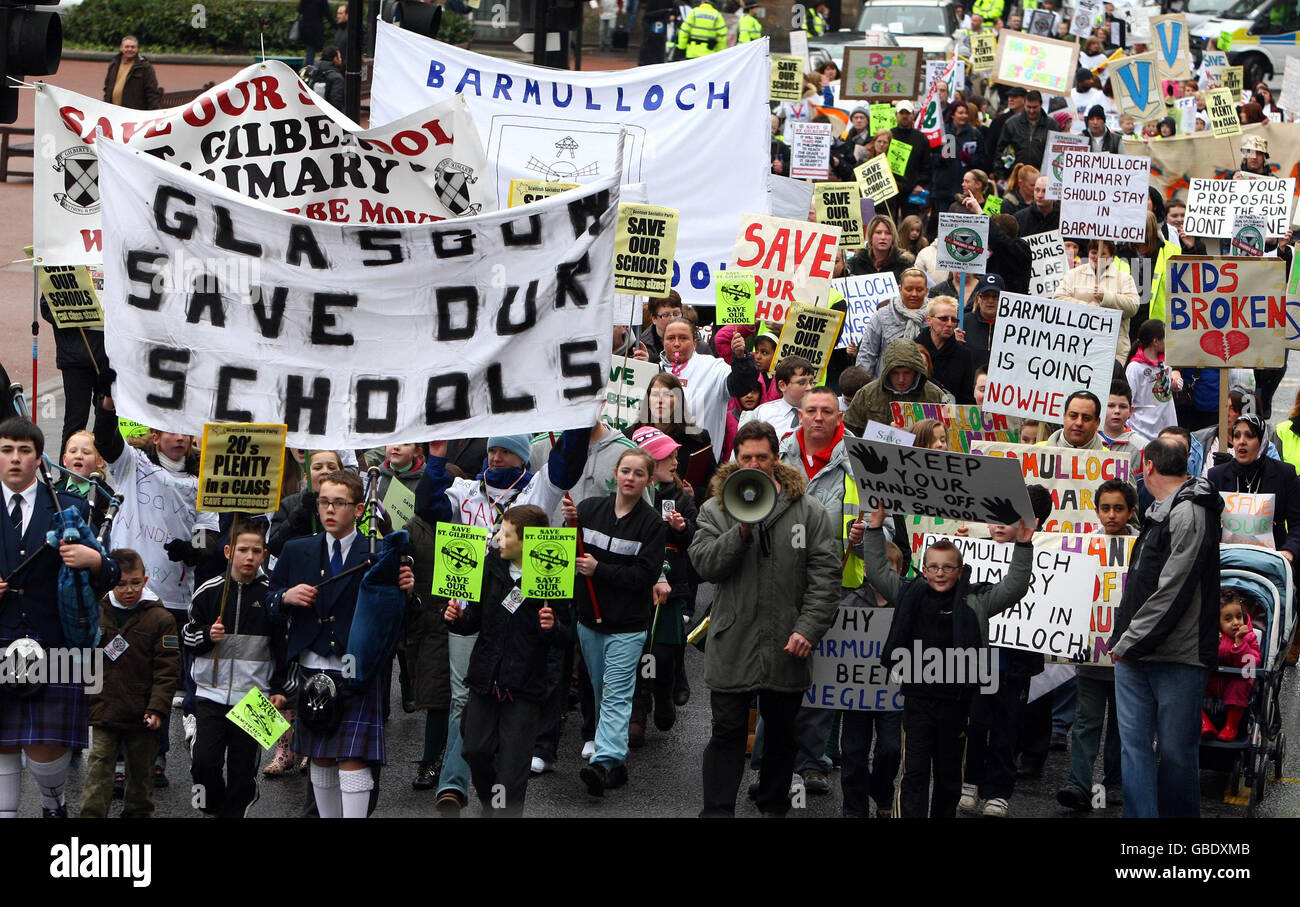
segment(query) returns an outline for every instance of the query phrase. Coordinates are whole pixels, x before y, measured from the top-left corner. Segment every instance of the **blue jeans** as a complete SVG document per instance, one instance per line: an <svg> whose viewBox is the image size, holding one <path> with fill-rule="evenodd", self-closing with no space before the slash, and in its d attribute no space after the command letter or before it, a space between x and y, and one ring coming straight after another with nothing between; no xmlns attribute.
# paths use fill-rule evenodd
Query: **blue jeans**
<svg viewBox="0 0 1300 907"><path fill-rule="evenodd" d="M1200 715L1207 673L1203 666L1161 662L1123 662L1115 664L1115 696L1122 750L1121 768L1125 818L1199 818L1200 791L1199 776Z"/></svg>
<svg viewBox="0 0 1300 907"><path fill-rule="evenodd" d="M638 667L646 636L646 631L614 634L599 633L580 623L577 629L582 656L591 677L598 716L595 740L595 753L590 762L608 769L624 763L628 752L628 730Z"/></svg>
<svg viewBox="0 0 1300 907"><path fill-rule="evenodd" d="M438 793L448 790L454 790L468 798L470 775L469 766L462 754L462 715L469 693L465 678L474 646L478 638L477 634L466 636L448 633L452 696L448 720L448 731L442 767L438 782Z"/></svg>

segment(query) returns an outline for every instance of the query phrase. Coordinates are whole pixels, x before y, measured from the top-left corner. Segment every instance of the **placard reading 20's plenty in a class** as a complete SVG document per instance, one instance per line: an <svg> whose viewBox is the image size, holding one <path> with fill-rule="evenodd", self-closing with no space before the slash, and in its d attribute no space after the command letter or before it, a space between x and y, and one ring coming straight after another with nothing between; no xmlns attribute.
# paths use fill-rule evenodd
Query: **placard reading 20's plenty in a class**
<svg viewBox="0 0 1300 907"><path fill-rule="evenodd" d="M197 510L209 512L267 513L278 509L287 428L286 424L208 423L204 425L198 487Z"/></svg>

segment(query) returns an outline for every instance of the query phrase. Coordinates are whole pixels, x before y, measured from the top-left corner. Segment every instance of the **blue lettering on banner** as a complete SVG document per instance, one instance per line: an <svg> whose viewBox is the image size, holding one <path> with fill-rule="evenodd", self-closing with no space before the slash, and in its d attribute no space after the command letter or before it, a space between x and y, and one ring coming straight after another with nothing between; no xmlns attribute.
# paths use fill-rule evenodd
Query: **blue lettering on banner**
<svg viewBox="0 0 1300 907"><path fill-rule="evenodd" d="M686 110L694 109L695 104L685 104L682 98L682 94L688 89L696 89L694 83L687 83L677 90L676 99L679 109Z"/></svg>
<svg viewBox="0 0 1300 907"><path fill-rule="evenodd" d="M531 97L534 103L540 106L541 104L540 88L537 80L529 78L525 80L525 87L522 102L527 103Z"/></svg>
<svg viewBox="0 0 1300 907"><path fill-rule="evenodd" d="M508 93L513 81L509 75L498 73L496 79L496 83L493 94L493 99L500 98L508 101L512 99Z"/></svg>
<svg viewBox="0 0 1300 907"><path fill-rule="evenodd" d="M443 83L442 74L445 69L445 65L436 60L430 60L429 72L426 83L427 87L434 88L441 88Z"/></svg>
<svg viewBox="0 0 1300 907"><path fill-rule="evenodd" d="M481 97L480 74L477 69L467 68L464 72L455 90L457 94L463 94L465 87L472 82L475 95Z"/></svg>
<svg viewBox="0 0 1300 907"><path fill-rule="evenodd" d="M624 90L622 86L617 87L617 98L615 108L616 111L623 111L621 112L631 111L631 107L624 105Z"/></svg>
<svg viewBox="0 0 1300 907"><path fill-rule="evenodd" d="M693 288L703 290L711 284L711 270L707 262L692 262L689 269L690 281ZM673 264L673 274L671 286L676 287L681 283L681 272L682 266L676 259ZM726 270L728 265L720 262L718 270ZM710 303L696 303L697 306L701 304L707 305Z"/></svg>
<svg viewBox="0 0 1300 907"><path fill-rule="evenodd" d="M652 85L647 91L644 103L644 109L648 111L658 110L662 104L663 96L663 90L661 86L657 85Z"/></svg>
<svg viewBox="0 0 1300 907"><path fill-rule="evenodd" d="M572 85L565 85L567 92L563 103L560 102L558 93L560 85L559 83L552 83L552 89L554 106L567 108L572 100L573 89Z"/></svg>

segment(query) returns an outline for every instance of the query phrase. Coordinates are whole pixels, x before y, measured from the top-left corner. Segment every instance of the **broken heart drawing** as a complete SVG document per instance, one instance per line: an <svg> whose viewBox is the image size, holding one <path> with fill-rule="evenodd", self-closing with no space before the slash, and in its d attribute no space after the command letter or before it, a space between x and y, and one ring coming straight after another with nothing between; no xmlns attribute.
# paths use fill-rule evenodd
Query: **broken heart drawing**
<svg viewBox="0 0 1300 907"><path fill-rule="evenodd" d="M1200 346L1207 353L1226 362L1246 350L1250 345L1250 339L1246 333L1236 330L1225 332L1215 330L1204 333L1200 339Z"/></svg>

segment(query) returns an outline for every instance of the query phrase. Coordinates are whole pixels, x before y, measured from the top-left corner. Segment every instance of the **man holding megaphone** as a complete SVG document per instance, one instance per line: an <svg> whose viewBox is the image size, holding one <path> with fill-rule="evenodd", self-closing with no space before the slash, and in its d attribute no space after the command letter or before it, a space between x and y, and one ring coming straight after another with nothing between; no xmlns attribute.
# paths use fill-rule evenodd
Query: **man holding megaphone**
<svg viewBox="0 0 1300 907"><path fill-rule="evenodd" d="M788 793L796 751L794 724L803 693L811 683L810 653L832 623L839 600L841 561L837 531L821 502L806 494L803 474L780 461L776 431L764 421L741 425L734 440L735 462L721 467L713 478L712 495L700 512L698 529L688 553L700 578L716 583L707 644L705 680L710 688L714 731L703 758L704 817L732 817L744 767L749 704L755 695L766 728L757 802L763 813L782 815L790 808Z"/></svg>

